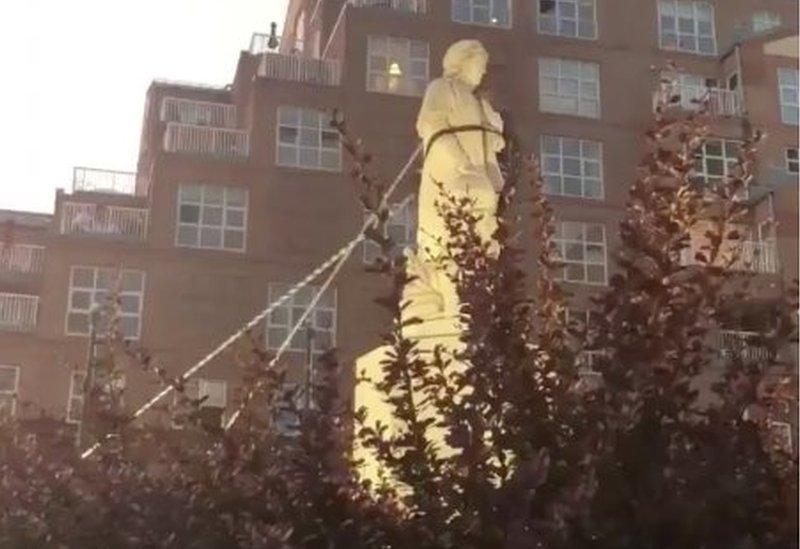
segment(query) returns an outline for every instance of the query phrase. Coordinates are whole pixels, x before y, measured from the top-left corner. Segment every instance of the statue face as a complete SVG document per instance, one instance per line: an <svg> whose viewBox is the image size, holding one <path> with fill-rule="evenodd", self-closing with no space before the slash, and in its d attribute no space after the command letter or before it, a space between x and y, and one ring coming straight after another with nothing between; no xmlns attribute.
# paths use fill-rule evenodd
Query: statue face
<svg viewBox="0 0 800 549"><path fill-rule="evenodd" d="M483 56L477 55L473 55L468 58L463 67L460 74L460 79L475 89L478 85L479 86L486 72L486 60Z"/></svg>

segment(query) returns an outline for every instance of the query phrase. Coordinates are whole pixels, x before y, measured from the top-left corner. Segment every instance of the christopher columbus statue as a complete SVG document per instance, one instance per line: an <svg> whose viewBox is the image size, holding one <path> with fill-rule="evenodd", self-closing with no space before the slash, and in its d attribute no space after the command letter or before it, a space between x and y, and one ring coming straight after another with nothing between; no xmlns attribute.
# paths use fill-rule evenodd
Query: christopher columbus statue
<svg viewBox="0 0 800 549"><path fill-rule="evenodd" d="M429 83L417 121L417 130L423 141L425 157L419 196L417 251L409 254L408 273L416 278L406 288L403 299L411 303L405 315L423 320L423 324L412 329L422 336L457 330L457 324L452 320L458 317L459 302L455 286L452 281L453 267L443 260L449 235L442 217L435 204L443 202L443 192L457 196L470 196L482 218L478 226L480 236L487 241L491 240L496 228L496 211L503 182L496 155L504 146L502 118L487 101L475 94L486 72L489 54L478 40L462 40L451 45L443 59L444 76Z"/></svg>

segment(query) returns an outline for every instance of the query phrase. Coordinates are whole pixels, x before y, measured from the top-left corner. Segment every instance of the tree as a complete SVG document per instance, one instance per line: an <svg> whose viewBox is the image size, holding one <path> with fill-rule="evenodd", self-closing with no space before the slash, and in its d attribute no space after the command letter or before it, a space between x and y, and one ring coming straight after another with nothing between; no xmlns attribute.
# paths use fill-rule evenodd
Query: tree
<svg viewBox="0 0 800 549"><path fill-rule="evenodd" d="M378 386L392 410L397 429L369 423L337 392L339 369L333 353L326 357L322 375L314 382L315 406L296 408L284 389L285 369L267 367L272 358L256 330L241 340L234 353L260 410L286 406L297 418L297 428L287 431L275 417L248 410L230 432L203 421L189 421L180 434L134 425L120 413L113 392L104 389L119 368L140 367L176 389L190 419L198 417L202 403L148 353L116 338L89 402L90 434L105 442L91 458L49 451L21 425L7 420L0 429L0 545L14 547L66 547L473 548L563 548L794 547L797 537L797 459L770 444L769 410L779 399L797 399L779 374L794 366L781 363L786 343L796 337L796 292L768 310L773 322L757 341L769 353L720 355L711 338L748 294L750 279L728 268L741 261L741 235L734 228L747 213L738 197L749 185L757 135L743 147L738 173L714 189L700 189L692 177L694 156L707 134L702 113L684 118L670 115L674 97L662 96L643 162L620 227L622 242L610 288L596 295L591 325L575 325L568 316L569 296L557 280L562 265L554 241L554 213L547 201L535 159L524 156L509 135L504 167L507 182L498 216L499 256L479 236L469 200L445 195L439 206L449 228L448 257L458 265L464 350L423 355L404 334L402 287L408 281L402 259L392 259L392 242L384 237L386 185L370 174L370 156L340 118L333 120L353 161L365 209L379 218L368 234L385 252L372 269L389 280L389 294L378 298L395 319L384 339L391 350ZM374 452L386 473L386 483L371 487L360 480L350 450L354 438ZM532 227L537 274L534 284L514 235ZM704 236L707 244L687 267L680 257L701 221L709 227ZM715 367L714 400L701 401L697 383ZM586 376L585 351L594 352L593 375ZM449 452L441 452L434 432L444 431Z"/></svg>

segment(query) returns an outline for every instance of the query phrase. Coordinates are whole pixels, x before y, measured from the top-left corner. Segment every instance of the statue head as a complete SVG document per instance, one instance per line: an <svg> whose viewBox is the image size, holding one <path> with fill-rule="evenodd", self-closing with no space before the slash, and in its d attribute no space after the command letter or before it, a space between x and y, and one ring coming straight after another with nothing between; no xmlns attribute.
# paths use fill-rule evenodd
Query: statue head
<svg viewBox="0 0 800 549"><path fill-rule="evenodd" d="M479 40L465 39L456 42L449 47L443 59L444 76L457 79L475 89L481 82L486 72L489 57L488 53Z"/></svg>

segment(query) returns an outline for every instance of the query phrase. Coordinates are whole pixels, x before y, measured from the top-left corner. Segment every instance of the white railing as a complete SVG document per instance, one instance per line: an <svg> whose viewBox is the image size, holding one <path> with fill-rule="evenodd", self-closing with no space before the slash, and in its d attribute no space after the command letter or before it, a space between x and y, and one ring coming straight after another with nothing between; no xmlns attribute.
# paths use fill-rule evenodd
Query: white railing
<svg viewBox="0 0 800 549"><path fill-rule="evenodd" d="M356 7L382 7L402 11L417 13L426 13L427 9L427 0L349 0L350 4Z"/></svg>
<svg viewBox="0 0 800 549"><path fill-rule="evenodd" d="M719 334L718 347L721 356L728 358L735 356L739 356L742 360L749 361L767 361L771 358L769 349L757 343L759 335L757 332L747 331L721 330Z"/></svg>
<svg viewBox="0 0 800 549"><path fill-rule="evenodd" d="M73 192L95 192L111 194L126 194L131 195L135 194L137 173L131 172L127 172L81 167L75 167L73 170Z"/></svg>
<svg viewBox="0 0 800 549"><path fill-rule="evenodd" d="M30 274L41 273L43 268L45 248L42 246L22 244L0 244L0 273L11 273Z"/></svg>
<svg viewBox="0 0 800 549"><path fill-rule="evenodd" d="M338 61L267 52L263 54L261 64L259 68L258 75L263 78L301 82L326 86L339 86L341 79L341 65Z"/></svg>
<svg viewBox="0 0 800 549"><path fill-rule="evenodd" d="M277 36L273 37L269 34L263 33L254 33L252 36L249 51L253 55L260 55L267 52L278 52L298 55L304 53L304 40L294 39L291 43L285 42L284 37Z"/></svg>
<svg viewBox="0 0 800 549"><path fill-rule="evenodd" d="M36 325L39 297L20 294L0 293L0 330L26 332L33 331Z"/></svg>
<svg viewBox="0 0 800 549"><path fill-rule="evenodd" d="M738 92L719 88L713 88L675 83L671 84L662 84L662 89L654 94L654 108L660 98L672 98L676 96L680 98L678 102L669 104L678 105L683 109L693 111L699 111L707 101L709 115L721 117L742 117L742 107L741 98Z"/></svg>
<svg viewBox="0 0 800 549"><path fill-rule="evenodd" d="M96 236L103 236L144 241L146 237L148 218L148 209L83 203L65 202L62 204L61 227L61 234L74 234Z"/></svg>
<svg viewBox="0 0 800 549"><path fill-rule="evenodd" d="M727 253L735 253L739 256L730 268L737 271L747 271L762 274L774 274L778 272L777 246L774 242L764 241L742 241L740 245L733 244L734 249ZM709 251L689 247L683 249L681 255L681 264L685 266L702 264L696 258L697 253L702 252L706 257Z"/></svg>
<svg viewBox="0 0 800 549"><path fill-rule="evenodd" d="M162 103L160 117L162 122L176 122L201 126L210 126L224 128L237 128L237 114L235 105L203 101L198 101L165 96Z"/></svg>
<svg viewBox="0 0 800 549"><path fill-rule="evenodd" d="M242 159L249 157L249 134L245 131L184 124L169 122L164 137L164 148L166 152L193 154L225 158Z"/></svg>

